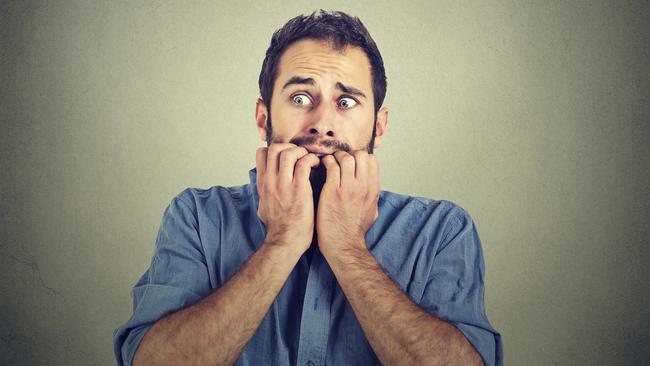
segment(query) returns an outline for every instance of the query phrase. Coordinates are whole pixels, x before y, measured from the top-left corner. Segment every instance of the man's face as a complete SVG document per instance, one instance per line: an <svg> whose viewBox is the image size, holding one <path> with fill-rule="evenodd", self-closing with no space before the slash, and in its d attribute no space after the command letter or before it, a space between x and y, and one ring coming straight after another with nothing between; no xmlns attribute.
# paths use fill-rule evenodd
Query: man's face
<svg viewBox="0 0 650 366"><path fill-rule="evenodd" d="M365 149L371 152L373 127L377 125L374 147L378 146L383 136L387 120L387 109L381 108L375 120L374 107L374 97L372 90L371 65L362 48L348 47L342 52L335 51L328 43L307 39L297 42L288 47L280 58L277 77L274 84L271 106L271 117L264 103L258 101L256 113L257 125L262 139L272 143L290 142L304 147L311 152L319 155L332 153L337 150L350 151ZM271 122L272 132L269 140L267 134L267 122Z"/></svg>

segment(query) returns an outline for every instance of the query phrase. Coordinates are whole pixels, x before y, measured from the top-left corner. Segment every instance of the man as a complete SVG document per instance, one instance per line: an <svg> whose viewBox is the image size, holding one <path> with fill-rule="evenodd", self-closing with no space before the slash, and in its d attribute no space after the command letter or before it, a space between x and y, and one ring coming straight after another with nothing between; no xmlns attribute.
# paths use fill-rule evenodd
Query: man
<svg viewBox="0 0 650 366"><path fill-rule="evenodd" d="M130 320L114 332L115 352L119 364L150 365L229 365L361 365L374 364L443 365L501 365L502 357L500 335L488 324L483 305L483 260L478 234L468 214L453 203L401 195L379 190L378 159L372 153L385 136L389 111L382 105L386 88L383 62L376 45L360 21L345 14L323 12L294 18L274 34L260 73L260 93L255 116L260 135L268 147L258 149L250 185L186 190L174 198L164 213L151 266L134 287L134 312Z"/></svg>

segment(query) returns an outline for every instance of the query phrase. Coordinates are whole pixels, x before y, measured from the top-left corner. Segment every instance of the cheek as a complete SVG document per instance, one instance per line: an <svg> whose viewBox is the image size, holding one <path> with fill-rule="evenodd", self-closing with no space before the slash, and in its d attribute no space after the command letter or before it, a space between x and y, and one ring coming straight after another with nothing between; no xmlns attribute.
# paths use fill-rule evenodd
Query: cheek
<svg viewBox="0 0 650 366"><path fill-rule="evenodd" d="M351 135L358 136L359 139L364 139L372 134L373 124L374 126L374 120L372 115L369 116L366 112L361 110L355 113L350 113L347 117L349 123L345 124L341 127L347 128L345 131L350 133Z"/></svg>
<svg viewBox="0 0 650 366"><path fill-rule="evenodd" d="M287 138L291 138L301 131L307 120L307 118L305 114L295 110L288 109L286 110L278 111L278 114L274 111L272 114L272 121L274 133L279 137Z"/></svg>

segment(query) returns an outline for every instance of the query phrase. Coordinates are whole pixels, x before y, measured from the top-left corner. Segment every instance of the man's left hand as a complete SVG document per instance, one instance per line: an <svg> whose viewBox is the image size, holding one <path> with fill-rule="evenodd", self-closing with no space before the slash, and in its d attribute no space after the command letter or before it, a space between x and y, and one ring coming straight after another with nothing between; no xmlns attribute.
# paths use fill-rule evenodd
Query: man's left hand
<svg viewBox="0 0 650 366"><path fill-rule="evenodd" d="M328 155L321 159L327 170L327 177L319 198L316 222L319 248L325 257L332 255L342 254L349 250L361 249L366 251L365 240L366 232L378 217L378 210L377 205L380 192L378 165L376 156L360 150L350 153L338 151L333 155Z"/></svg>

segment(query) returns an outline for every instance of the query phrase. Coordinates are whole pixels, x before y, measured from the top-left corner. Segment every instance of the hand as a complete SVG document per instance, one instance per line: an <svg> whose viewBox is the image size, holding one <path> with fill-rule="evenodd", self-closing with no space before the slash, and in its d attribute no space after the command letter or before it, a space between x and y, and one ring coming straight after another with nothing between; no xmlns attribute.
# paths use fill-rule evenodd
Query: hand
<svg viewBox="0 0 650 366"><path fill-rule="evenodd" d="M258 215L266 227L266 232L265 242L274 245L284 245L295 248L301 254L309 248L313 237L314 219L313 194L309 179L311 168L320 164L317 156L308 152L305 148L292 144L272 144L268 147L258 148L256 153L257 187L260 198L258 208Z"/></svg>
<svg viewBox="0 0 650 366"><path fill-rule="evenodd" d="M365 243L365 234L370 227L378 217L379 181L378 165L376 156L360 149L352 154L342 151L338 151L333 155L325 156L322 161L327 169L327 178L320 195L316 222L317 228L319 249L325 256L334 255L344 252L348 249L360 249L367 250Z"/></svg>

